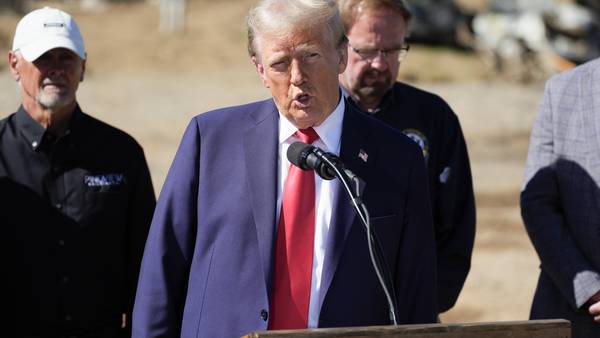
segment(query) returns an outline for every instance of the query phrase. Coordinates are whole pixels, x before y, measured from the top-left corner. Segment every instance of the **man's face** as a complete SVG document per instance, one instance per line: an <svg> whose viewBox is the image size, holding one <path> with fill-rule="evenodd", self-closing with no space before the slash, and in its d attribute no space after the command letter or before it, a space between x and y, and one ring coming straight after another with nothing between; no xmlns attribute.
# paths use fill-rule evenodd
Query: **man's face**
<svg viewBox="0 0 600 338"><path fill-rule="evenodd" d="M370 60L363 59L355 50L390 50L402 48L407 31L407 24L400 15L388 10L367 10L357 16L353 26L349 29L348 36L349 43L348 50L348 66L345 71L340 77L340 82L362 108L375 108L379 103L382 97L392 86L396 80L400 63L395 55L386 55L382 53Z"/></svg>
<svg viewBox="0 0 600 338"><path fill-rule="evenodd" d="M264 85L269 89L279 110L288 120L301 129L319 125L331 114L337 105L339 98L339 86L338 77L345 69L347 59L346 44L336 45L333 41L329 41L328 35L320 31L298 31L282 36L276 36L272 34L261 34L256 40L257 56L253 57L253 61Z"/></svg>
<svg viewBox="0 0 600 338"><path fill-rule="evenodd" d="M80 81L82 81L85 67L85 61L68 49L60 48L56 48L45 53L38 58L34 62L29 62L13 53L9 53L9 62L14 79L20 82L21 90L24 103L29 102L34 102L46 109L55 110L74 104L75 100L75 95Z"/></svg>

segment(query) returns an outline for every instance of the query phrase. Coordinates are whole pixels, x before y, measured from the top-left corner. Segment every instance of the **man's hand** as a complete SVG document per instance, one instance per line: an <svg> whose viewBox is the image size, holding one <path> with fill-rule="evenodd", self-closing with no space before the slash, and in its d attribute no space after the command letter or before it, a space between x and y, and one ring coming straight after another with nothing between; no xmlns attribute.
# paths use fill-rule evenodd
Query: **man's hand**
<svg viewBox="0 0 600 338"><path fill-rule="evenodd" d="M596 322L600 322L600 291L599 291L591 297L588 303L592 305L589 308L589 312L593 317L594 315L594 319Z"/></svg>

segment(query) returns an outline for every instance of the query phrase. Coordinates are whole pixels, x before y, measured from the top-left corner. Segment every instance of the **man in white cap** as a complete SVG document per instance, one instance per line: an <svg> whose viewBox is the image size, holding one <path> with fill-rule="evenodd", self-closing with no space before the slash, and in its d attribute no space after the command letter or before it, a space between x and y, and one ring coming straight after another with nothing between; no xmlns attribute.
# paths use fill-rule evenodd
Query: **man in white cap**
<svg viewBox="0 0 600 338"><path fill-rule="evenodd" d="M71 16L60 10L46 7L27 14L17 25L12 51L7 54L10 72L19 85L22 103L17 112L0 121L0 221L6 246L15 256L4 256L11 263L5 265L14 303L10 308L8 337L124 337L129 335L129 325L142 252L155 204L155 197L143 150L131 136L82 112L76 100L78 85L84 78L86 54L80 30Z"/></svg>

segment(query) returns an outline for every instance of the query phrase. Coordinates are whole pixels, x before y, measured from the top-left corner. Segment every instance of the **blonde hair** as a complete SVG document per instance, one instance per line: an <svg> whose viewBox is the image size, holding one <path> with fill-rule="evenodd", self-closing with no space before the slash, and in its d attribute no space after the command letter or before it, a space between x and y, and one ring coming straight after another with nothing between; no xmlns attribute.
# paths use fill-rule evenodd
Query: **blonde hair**
<svg viewBox="0 0 600 338"><path fill-rule="evenodd" d="M403 0L338 0L339 8L345 30L348 32L352 26L358 14L367 10L389 10L395 12L402 17L407 24L411 21L412 15Z"/></svg>
<svg viewBox="0 0 600 338"><path fill-rule="evenodd" d="M285 35L300 30L324 30L323 34L327 34L331 41L337 45L345 40L344 29L340 14L335 0L261 0L257 6L251 9L246 19L246 23L248 43L248 52L253 58L257 53L257 48L256 43L261 34L273 34L277 36Z"/></svg>

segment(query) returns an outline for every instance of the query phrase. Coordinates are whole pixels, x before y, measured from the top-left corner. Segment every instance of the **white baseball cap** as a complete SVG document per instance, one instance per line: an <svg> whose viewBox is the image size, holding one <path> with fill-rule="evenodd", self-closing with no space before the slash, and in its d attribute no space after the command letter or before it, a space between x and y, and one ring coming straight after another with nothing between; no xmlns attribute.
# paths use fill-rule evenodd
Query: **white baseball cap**
<svg viewBox="0 0 600 338"><path fill-rule="evenodd" d="M79 28L73 18L68 14L60 10L48 7L45 7L31 12L22 18L17 25L12 48L13 52L19 50L25 60L32 62L49 50L56 48L65 48L71 50L82 59L86 59L86 53L82 37Z"/></svg>

